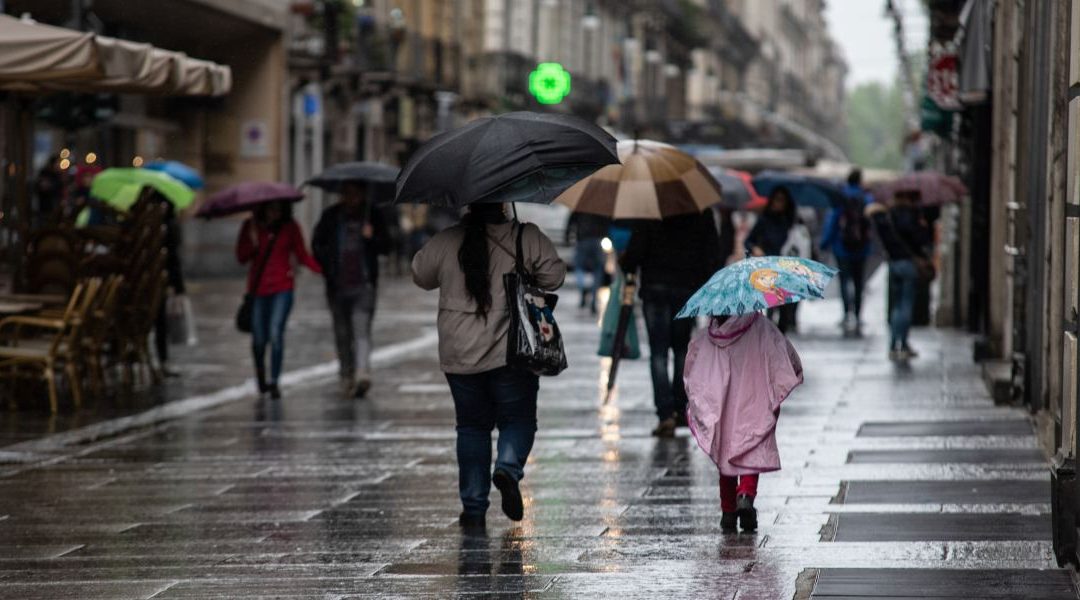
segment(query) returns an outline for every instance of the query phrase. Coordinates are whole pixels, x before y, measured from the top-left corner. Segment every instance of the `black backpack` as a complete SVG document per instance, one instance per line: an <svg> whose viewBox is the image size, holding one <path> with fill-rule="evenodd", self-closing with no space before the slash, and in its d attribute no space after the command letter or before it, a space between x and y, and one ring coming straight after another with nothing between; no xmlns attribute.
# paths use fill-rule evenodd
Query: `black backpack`
<svg viewBox="0 0 1080 600"><path fill-rule="evenodd" d="M869 243L870 237L870 221L864 214L865 204L861 194L845 197L839 220L840 239L843 247L848 253L857 254L863 252Z"/></svg>

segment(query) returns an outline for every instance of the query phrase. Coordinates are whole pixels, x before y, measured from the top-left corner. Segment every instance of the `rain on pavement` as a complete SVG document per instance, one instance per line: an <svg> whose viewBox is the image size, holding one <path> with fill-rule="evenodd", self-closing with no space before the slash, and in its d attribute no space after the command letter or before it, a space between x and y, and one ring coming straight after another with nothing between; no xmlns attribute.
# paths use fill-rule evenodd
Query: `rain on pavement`
<svg viewBox="0 0 1080 600"><path fill-rule="evenodd" d="M763 476L757 501L762 524L756 535L720 532L716 469L684 429L671 441L650 437L654 420L646 362L628 360L621 370L619 392L608 405L601 404L602 362L594 355L599 331L594 318L576 309L577 291L565 288L559 314L572 366L563 375L541 381L539 434L523 483L526 519L515 526L492 507L485 536L463 535L459 528L452 402L437 364L432 329L436 299L398 278L386 283L376 321L376 342L384 349L375 387L367 400L341 400L331 374L288 387L281 402L243 397L203 411L85 444L37 450L40 458L0 464L0 598L440 598L453 596L773 599L910 596L1024 598L1075 598L1067 571L1031 575L1034 569L1053 569L1046 466L1023 410L994 406L970 357L970 341L958 333L922 329L915 338L922 355L907 369L896 367L884 356L882 278L877 277L866 313L868 335L859 341L840 338L837 300L803 304L796 344L806 368L806 383L784 404L778 430L784 470ZM229 330L233 296L208 284L195 286L203 344L186 354L184 393L204 393L249 377L246 339ZM332 357L328 319L312 278L307 280L287 337L287 370L309 367ZM426 335L428 342L392 351Z"/></svg>

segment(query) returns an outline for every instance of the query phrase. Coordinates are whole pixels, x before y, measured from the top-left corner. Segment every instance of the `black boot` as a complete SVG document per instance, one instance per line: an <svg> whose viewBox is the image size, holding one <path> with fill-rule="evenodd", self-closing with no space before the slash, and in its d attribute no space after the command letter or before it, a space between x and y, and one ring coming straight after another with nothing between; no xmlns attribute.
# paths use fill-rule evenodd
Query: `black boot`
<svg viewBox="0 0 1080 600"><path fill-rule="evenodd" d="M737 497L737 509L736 513L739 519L743 531L750 532L756 531L757 527L757 512L753 505L754 498L744 494Z"/></svg>
<svg viewBox="0 0 1080 600"><path fill-rule="evenodd" d="M462 529L468 531L478 531L486 529L486 519L484 514L471 514L463 511L459 517L459 524Z"/></svg>
<svg viewBox="0 0 1080 600"><path fill-rule="evenodd" d="M722 531L728 533L736 531L738 522L738 512L722 512L721 525Z"/></svg>
<svg viewBox="0 0 1080 600"><path fill-rule="evenodd" d="M269 394L271 399L276 400L281 399L281 392L277 383L267 385L267 390Z"/></svg>
<svg viewBox="0 0 1080 600"><path fill-rule="evenodd" d="M256 364L256 380L258 392L260 396L266 395L269 390L269 387L266 381L265 374L265 367L259 364Z"/></svg>
<svg viewBox="0 0 1080 600"><path fill-rule="evenodd" d="M521 521L523 518L523 501L518 482L508 473L502 470L496 470L493 475L492 480L493 484L500 492L502 496L502 509L505 515L512 521Z"/></svg>

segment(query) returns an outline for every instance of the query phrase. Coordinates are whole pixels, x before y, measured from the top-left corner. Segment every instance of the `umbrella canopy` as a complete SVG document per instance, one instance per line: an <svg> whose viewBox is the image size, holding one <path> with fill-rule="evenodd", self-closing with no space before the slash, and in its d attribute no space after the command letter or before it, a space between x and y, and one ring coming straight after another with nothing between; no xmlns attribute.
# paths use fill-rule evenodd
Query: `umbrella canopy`
<svg viewBox="0 0 1080 600"><path fill-rule="evenodd" d="M120 209L125 209L133 203L132 193L137 200L138 193L144 187L152 187L170 202L178 210L183 210L194 202L194 191L182 182L165 173L137 168L108 168L96 175L91 184L90 194Z"/></svg>
<svg viewBox="0 0 1080 600"><path fill-rule="evenodd" d="M144 165L144 168L151 170L165 173L182 182L186 185L194 190L198 190L203 188L205 184L203 179L196 169L178 161L154 161Z"/></svg>
<svg viewBox="0 0 1080 600"><path fill-rule="evenodd" d="M363 161L341 163L331 166L320 174L306 181L304 185L311 185L332 192L339 192L343 184L350 182L384 184L393 184L400 173L400 168L377 162Z"/></svg>
<svg viewBox="0 0 1080 600"><path fill-rule="evenodd" d="M280 201L288 201L295 202L303 199L304 194L291 185L277 182L244 182L225 189L211 196L202 204L197 212L196 216L209 219L249 211L262 204Z"/></svg>
<svg viewBox="0 0 1080 600"><path fill-rule="evenodd" d="M890 202L897 193L908 192L919 192L921 204L929 206L939 206L944 204L960 202L968 194L968 190L959 178L932 171L920 171L907 174L891 182L875 186L871 191L877 202L886 203Z"/></svg>
<svg viewBox="0 0 1080 600"><path fill-rule="evenodd" d="M767 198L778 188L782 187L788 190L797 205L828 209L840 204L844 199L841 187L835 183L825 179L776 171L763 171L752 178L753 185L759 194Z"/></svg>
<svg viewBox="0 0 1080 600"><path fill-rule="evenodd" d="M718 167L708 167L709 173L721 184L723 199L723 207L739 210L759 210L765 207L767 200L756 191L752 184L752 175L746 172Z"/></svg>
<svg viewBox="0 0 1080 600"><path fill-rule="evenodd" d="M796 257L767 256L750 258L732 264L720 270L701 288L690 299L675 318L687 318L699 316L738 315L797 302L810 298L823 298L825 288L837 271L833 268L812 260Z"/></svg>
<svg viewBox="0 0 1080 600"><path fill-rule="evenodd" d="M670 145L646 140L620 141L617 147L622 164L606 166L575 184L558 197L556 201L576 212L600 215L616 219L642 219L657 220L678 215L697 214L723 200L721 186L698 160Z"/></svg>
<svg viewBox="0 0 1080 600"><path fill-rule="evenodd" d="M445 207L458 207L475 202L524 202L549 203L564 190L601 167L618 162L615 139L599 127L576 117L549 113L514 112L476 120L460 128L435 136L418 149L404 167L397 180L396 203L423 203Z"/></svg>

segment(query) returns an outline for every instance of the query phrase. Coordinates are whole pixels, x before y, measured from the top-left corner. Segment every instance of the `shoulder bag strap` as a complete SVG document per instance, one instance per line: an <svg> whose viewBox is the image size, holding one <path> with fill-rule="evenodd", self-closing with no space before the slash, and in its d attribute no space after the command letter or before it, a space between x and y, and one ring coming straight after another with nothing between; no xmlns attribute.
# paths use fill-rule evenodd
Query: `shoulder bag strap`
<svg viewBox="0 0 1080 600"><path fill-rule="evenodd" d="M264 271L275 244L278 234L277 232L270 234L270 239L266 249L259 261L252 284L253 289L249 291L254 294L258 289Z"/></svg>
<svg viewBox="0 0 1080 600"><path fill-rule="evenodd" d="M524 266L523 251L523 233L525 228L525 224L518 223L518 230L516 236L516 244L515 267L519 275L526 278L527 274Z"/></svg>

